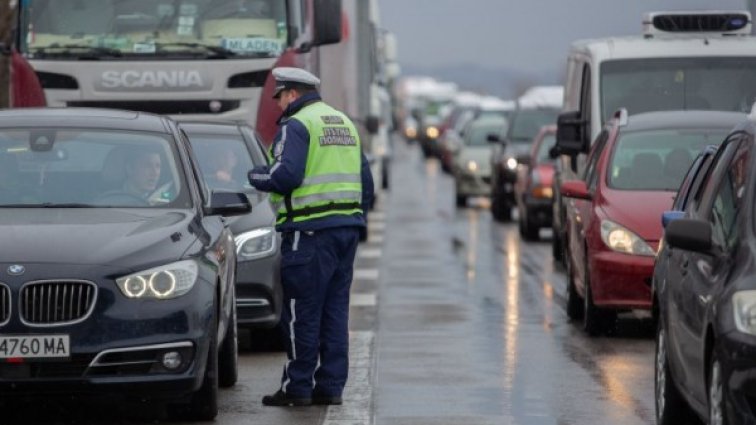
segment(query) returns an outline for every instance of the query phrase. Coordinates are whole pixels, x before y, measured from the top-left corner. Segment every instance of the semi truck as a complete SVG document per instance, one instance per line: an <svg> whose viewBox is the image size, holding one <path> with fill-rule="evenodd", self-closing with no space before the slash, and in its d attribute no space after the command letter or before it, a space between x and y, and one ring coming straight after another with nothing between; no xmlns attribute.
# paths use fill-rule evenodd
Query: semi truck
<svg viewBox="0 0 756 425"><path fill-rule="evenodd" d="M281 113L272 98L274 85L270 70L278 66L297 66L319 74L320 46L339 42L342 34L341 0L25 0L20 3L18 32L19 50L39 74L49 106L85 106L137 110L195 119L243 121L253 126L267 144L271 143L277 129L276 120Z"/></svg>

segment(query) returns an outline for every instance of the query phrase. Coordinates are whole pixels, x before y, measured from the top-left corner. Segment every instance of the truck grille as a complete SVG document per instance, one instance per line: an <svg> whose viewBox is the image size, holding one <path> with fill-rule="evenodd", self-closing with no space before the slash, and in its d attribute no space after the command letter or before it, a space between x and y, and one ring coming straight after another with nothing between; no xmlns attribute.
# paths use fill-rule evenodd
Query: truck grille
<svg viewBox="0 0 756 425"><path fill-rule="evenodd" d="M7 323L9 321L11 312L11 302L10 289L6 286L0 283L0 325Z"/></svg>
<svg viewBox="0 0 756 425"><path fill-rule="evenodd" d="M21 290L20 303L20 313L23 321L28 324L35 325L50 325L70 323L84 319L91 311L95 302L97 292L95 283L84 281L40 281L26 284Z"/></svg>
<svg viewBox="0 0 756 425"><path fill-rule="evenodd" d="M222 101L206 100L178 100L176 101L75 101L67 102L67 106L74 107L109 108L133 111L138 111L164 115L197 114L220 114L240 108L240 101L236 100L226 100Z"/></svg>

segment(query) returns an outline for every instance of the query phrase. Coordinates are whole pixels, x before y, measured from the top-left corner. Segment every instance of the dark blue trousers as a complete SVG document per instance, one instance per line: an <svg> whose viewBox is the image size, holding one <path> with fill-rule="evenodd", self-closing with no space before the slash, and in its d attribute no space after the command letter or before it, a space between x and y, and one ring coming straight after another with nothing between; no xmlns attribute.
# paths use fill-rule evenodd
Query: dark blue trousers
<svg viewBox="0 0 756 425"><path fill-rule="evenodd" d="M314 393L319 396L337 397L342 395L348 373L348 321L350 288L353 274L353 265L359 238L359 227L340 227L309 232L299 232L283 233L281 274L284 300L282 323L287 339L287 350L288 360L284 368L281 389L289 395L308 398Z"/></svg>

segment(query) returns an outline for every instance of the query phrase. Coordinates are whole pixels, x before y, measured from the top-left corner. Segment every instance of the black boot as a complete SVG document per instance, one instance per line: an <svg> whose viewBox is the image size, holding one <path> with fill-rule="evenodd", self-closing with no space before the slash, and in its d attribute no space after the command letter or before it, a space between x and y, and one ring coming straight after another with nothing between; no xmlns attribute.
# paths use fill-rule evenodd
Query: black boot
<svg viewBox="0 0 756 425"><path fill-rule="evenodd" d="M331 396L313 395L312 400L312 404L317 405L342 405L342 397L336 396Z"/></svg>
<svg viewBox="0 0 756 425"><path fill-rule="evenodd" d="M279 389L275 394L271 395L267 395L263 397L262 401L263 405L268 406L308 406L312 404L312 398L302 398L294 396L288 395Z"/></svg>

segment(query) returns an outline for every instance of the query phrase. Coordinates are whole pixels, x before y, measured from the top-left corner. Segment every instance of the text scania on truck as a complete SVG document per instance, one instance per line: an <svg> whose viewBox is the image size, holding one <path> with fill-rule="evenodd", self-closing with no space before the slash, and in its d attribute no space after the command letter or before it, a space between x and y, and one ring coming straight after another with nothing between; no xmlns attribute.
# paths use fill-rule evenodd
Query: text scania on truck
<svg viewBox="0 0 756 425"><path fill-rule="evenodd" d="M256 128L265 142L270 143L275 135L277 118L280 113L272 97L274 83L269 71L276 66L298 66L318 74L319 46L338 42L341 38L341 16L341 0L91 0L76 2L75 7L58 0L27 0L22 2L19 17L19 48L39 74L49 106L88 106L138 110L199 119L244 121Z"/></svg>

